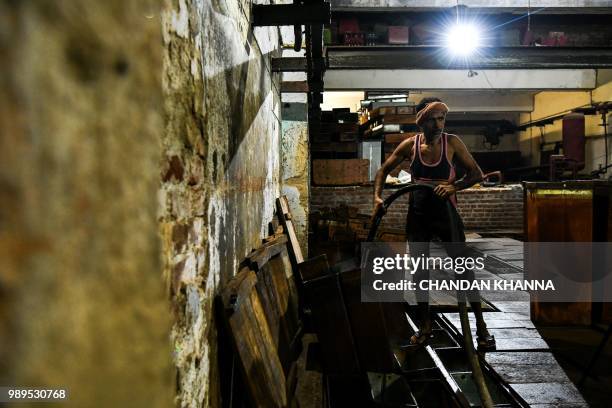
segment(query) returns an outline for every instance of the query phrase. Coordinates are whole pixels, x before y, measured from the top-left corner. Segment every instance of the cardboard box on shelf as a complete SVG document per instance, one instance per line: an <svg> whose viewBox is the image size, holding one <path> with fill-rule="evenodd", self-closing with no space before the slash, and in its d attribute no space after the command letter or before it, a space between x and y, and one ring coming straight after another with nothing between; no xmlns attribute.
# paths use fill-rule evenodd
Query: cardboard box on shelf
<svg viewBox="0 0 612 408"><path fill-rule="evenodd" d="M316 159L312 161L313 185L357 185L365 183L369 181L369 160L365 159Z"/></svg>

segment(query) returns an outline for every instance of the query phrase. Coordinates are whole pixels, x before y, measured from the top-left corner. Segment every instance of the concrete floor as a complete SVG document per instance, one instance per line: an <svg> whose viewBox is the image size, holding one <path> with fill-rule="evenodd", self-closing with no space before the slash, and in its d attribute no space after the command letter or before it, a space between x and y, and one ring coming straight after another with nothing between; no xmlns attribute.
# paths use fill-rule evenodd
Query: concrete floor
<svg viewBox="0 0 612 408"><path fill-rule="evenodd" d="M309 408L322 407L322 376L319 372L312 370L306 370L306 358L309 344L316 341L316 335L312 334L305 334L302 341L303 346L303 350L298 361L298 382L296 390L296 398L300 408Z"/></svg>
<svg viewBox="0 0 612 408"><path fill-rule="evenodd" d="M550 349L562 368L573 383L577 384L581 378L585 367L603 338L604 333L591 327L538 327L539 332L544 340L548 343ZM612 374L610 370L612 363L612 341L609 340L587 379L583 385L578 388L589 405L595 408L606 408L612 405Z"/></svg>

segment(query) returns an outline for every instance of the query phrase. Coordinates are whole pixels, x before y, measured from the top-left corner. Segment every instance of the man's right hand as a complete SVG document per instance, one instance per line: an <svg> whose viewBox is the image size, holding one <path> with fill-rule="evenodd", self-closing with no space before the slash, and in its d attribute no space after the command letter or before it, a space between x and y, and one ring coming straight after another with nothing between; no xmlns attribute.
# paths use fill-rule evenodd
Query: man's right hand
<svg viewBox="0 0 612 408"><path fill-rule="evenodd" d="M380 211L383 215L385 213L384 202L381 198L377 197L375 198L374 199L374 206L372 216L373 219Z"/></svg>

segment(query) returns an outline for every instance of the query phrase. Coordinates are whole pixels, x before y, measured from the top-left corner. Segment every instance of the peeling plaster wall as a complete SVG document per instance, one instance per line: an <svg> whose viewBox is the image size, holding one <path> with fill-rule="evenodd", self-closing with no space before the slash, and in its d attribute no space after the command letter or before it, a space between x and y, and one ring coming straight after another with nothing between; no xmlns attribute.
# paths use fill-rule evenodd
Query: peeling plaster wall
<svg viewBox="0 0 612 408"><path fill-rule="evenodd" d="M215 294L236 272L240 261L266 237L280 188L280 108L279 77L270 73L269 56L279 56L278 28L249 28L250 2L230 0L39 1L0 1L0 273L0 385L68 387L72 407L196 407L219 406L218 344L212 307Z"/></svg>
<svg viewBox="0 0 612 408"><path fill-rule="evenodd" d="M172 332L177 379L177 405L187 407L219 406L218 350L216 324L213 314L213 300L216 293L237 271L239 263L268 234L268 223L273 216L275 200L280 194L280 111L279 76L270 72L269 56L279 56L280 41L276 27L249 29L249 2L230 0L166 0L163 16L164 64L163 86L165 95L166 127L163 142L162 184L159 195L161 232L164 251L165 272L169 285L175 322Z"/></svg>
<svg viewBox="0 0 612 408"><path fill-rule="evenodd" d="M168 301L164 294L156 198L159 185L160 140L163 130L161 79L162 53L158 2L146 0L67 1L0 1L0 202L0 385L69 389L69 407L171 407L173 390Z"/></svg>
<svg viewBox="0 0 612 408"><path fill-rule="evenodd" d="M282 177L282 194L287 197L298 239L303 254L307 257L308 243L308 227L310 172L309 159L308 124L306 120L307 106L303 103L283 103L282 117L283 117L282 125L281 148L282 165L281 169Z"/></svg>
<svg viewBox="0 0 612 408"><path fill-rule="evenodd" d="M283 93L281 97L283 103L281 112L282 120L281 143L281 162L282 194L286 196L293 218L293 222L303 255L307 258L308 250L308 225L309 203L310 169L307 113L307 97L305 93ZM282 57L305 57L305 51L304 47L298 52L286 47L293 46L295 41L294 30L292 26L280 26L281 39L284 46L282 53ZM284 72L282 76L283 81L306 81L306 72ZM302 38L302 44L305 44L305 38Z"/></svg>

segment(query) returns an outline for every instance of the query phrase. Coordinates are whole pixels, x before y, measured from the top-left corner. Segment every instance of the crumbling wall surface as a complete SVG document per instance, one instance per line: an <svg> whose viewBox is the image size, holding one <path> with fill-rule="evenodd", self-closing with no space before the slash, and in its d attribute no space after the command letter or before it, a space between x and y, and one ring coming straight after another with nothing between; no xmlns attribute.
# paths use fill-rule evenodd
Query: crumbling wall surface
<svg viewBox="0 0 612 408"><path fill-rule="evenodd" d="M157 215L157 194L159 186L160 139L164 128L161 86L161 35L158 2L145 0L67 1L0 1L0 199L0 384L24 387L62 387L69 390L69 407L171 407L173 388L168 302L164 295Z"/></svg>
<svg viewBox="0 0 612 408"><path fill-rule="evenodd" d="M297 237L303 254L307 257L308 249L308 215L310 178L307 107L304 103L284 103L282 111L281 154L282 193L287 197Z"/></svg>
<svg viewBox="0 0 612 408"><path fill-rule="evenodd" d="M177 405L187 407L218 406L220 398L217 333L213 307L215 294L237 272L240 262L254 248L260 245L273 214L275 198L279 195L280 155L280 136L278 78L270 72L269 57L278 53L279 43L277 27L251 29L249 21L250 6L248 2L233 0L166 0L162 17L164 57L163 87L165 96L166 125L163 141L162 185L160 192L160 219L166 275L168 279L175 320L172 334L177 380Z"/></svg>

